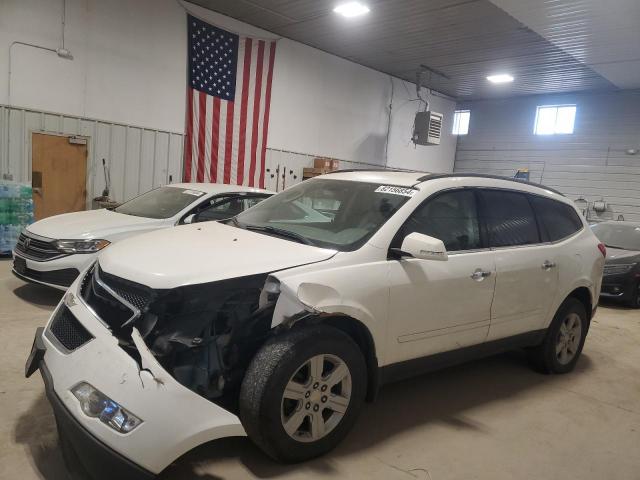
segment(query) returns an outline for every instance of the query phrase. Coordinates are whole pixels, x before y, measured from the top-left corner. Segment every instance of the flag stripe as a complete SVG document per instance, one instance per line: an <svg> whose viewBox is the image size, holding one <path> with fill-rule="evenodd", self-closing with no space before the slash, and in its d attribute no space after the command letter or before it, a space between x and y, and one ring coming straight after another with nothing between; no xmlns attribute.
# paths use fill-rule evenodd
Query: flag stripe
<svg viewBox="0 0 640 480"><path fill-rule="evenodd" d="M260 171L260 175L259 188L265 188L265 159L268 131L272 83L276 46L276 42L271 42L269 57L269 64L267 76L266 89L264 105L265 105L264 110L263 133L262 138L262 163Z"/></svg>
<svg viewBox="0 0 640 480"><path fill-rule="evenodd" d="M218 150L220 127L220 118L221 100L217 97L213 97L213 110L211 130L211 134L212 138L211 143L210 180L212 182L216 182L217 178L218 160Z"/></svg>
<svg viewBox="0 0 640 480"><path fill-rule="evenodd" d="M234 151L233 138L234 140L234 118L235 102L227 102L226 136L225 161L225 172L224 183L226 184L230 183L230 176L229 178Z"/></svg>
<svg viewBox="0 0 640 480"><path fill-rule="evenodd" d="M251 160L249 174L249 186L254 186L254 180L256 168L256 159L258 140L258 125L260 113L260 105L262 89L262 81L265 41L259 41L258 46L257 59L256 64L255 89L253 101L253 122L251 144Z"/></svg>
<svg viewBox="0 0 640 480"><path fill-rule="evenodd" d="M193 148L192 150L193 130L192 118L193 116L193 90L191 87L187 87L187 101L186 124L186 133L184 145L185 150L184 167L184 178L186 182L191 182L191 171Z"/></svg>
<svg viewBox="0 0 640 480"><path fill-rule="evenodd" d="M247 109L249 98L249 89L250 71L252 52L252 39L248 37L245 41L245 50L243 72L243 84L241 102L239 145L237 165L237 171L236 184L242 185L244 180L245 147L246 137Z"/></svg>
<svg viewBox="0 0 640 480"><path fill-rule="evenodd" d="M198 169L196 178L197 182L203 182L205 170L204 166L205 156L205 142L206 110L206 101L207 95L202 92L198 92L199 98L199 111L198 140Z"/></svg>

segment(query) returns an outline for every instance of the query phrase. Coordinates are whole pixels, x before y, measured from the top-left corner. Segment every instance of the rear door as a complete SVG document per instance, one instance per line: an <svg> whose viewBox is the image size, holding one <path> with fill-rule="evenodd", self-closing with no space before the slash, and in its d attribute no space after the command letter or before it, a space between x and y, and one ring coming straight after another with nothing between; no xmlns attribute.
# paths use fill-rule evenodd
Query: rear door
<svg viewBox="0 0 640 480"><path fill-rule="evenodd" d="M554 297L558 284L558 269L553 245L544 242L529 196L522 192L498 189L482 189L481 215L486 226L490 245L495 254L496 274L495 292L491 312L491 325L489 331L488 340L503 338L539 329L543 323Z"/></svg>

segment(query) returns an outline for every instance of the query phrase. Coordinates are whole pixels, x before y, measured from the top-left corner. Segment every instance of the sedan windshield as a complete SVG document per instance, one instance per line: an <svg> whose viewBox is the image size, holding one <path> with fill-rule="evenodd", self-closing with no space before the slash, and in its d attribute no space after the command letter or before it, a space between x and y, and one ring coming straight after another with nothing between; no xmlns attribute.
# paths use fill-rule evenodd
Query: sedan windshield
<svg viewBox="0 0 640 480"><path fill-rule="evenodd" d="M165 186L147 192L123 204L115 209L116 212L129 215L157 219L164 219L172 217L189 205L195 202L204 195L204 192L196 190Z"/></svg>
<svg viewBox="0 0 640 480"><path fill-rule="evenodd" d="M235 217L234 223L240 227L312 245L345 251L355 250L364 244L409 198L414 191L410 188L387 186L375 183L322 179L303 182L289 188L283 192L268 199Z"/></svg>
<svg viewBox="0 0 640 480"><path fill-rule="evenodd" d="M640 224L607 223L593 225L592 229L595 234L607 247L620 249L640 251Z"/></svg>

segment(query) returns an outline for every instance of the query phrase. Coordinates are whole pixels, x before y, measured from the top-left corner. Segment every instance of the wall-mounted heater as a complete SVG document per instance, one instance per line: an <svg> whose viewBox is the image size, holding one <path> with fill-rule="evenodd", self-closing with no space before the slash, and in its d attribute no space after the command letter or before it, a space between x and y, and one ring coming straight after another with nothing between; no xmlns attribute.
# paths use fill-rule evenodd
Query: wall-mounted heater
<svg viewBox="0 0 640 480"><path fill-rule="evenodd" d="M430 111L422 111L416 113L414 125L414 130L412 140L417 145L439 145L441 137L443 117L443 114Z"/></svg>

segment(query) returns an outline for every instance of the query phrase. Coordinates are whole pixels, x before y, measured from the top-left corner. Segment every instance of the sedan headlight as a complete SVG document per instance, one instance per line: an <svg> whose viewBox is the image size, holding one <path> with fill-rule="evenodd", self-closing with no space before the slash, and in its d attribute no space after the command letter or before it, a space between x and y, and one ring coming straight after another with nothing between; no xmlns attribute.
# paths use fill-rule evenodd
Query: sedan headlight
<svg viewBox="0 0 640 480"><path fill-rule="evenodd" d="M615 264L605 265L604 270L604 275L615 275L627 273L633 269L636 265L636 263L631 264Z"/></svg>
<svg viewBox="0 0 640 480"><path fill-rule="evenodd" d="M58 240L54 243L57 249L62 252L71 254L86 253L96 253L110 244L109 240L99 239L93 239L91 240Z"/></svg>
<svg viewBox="0 0 640 480"><path fill-rule="evenodd" d="M129 433L142 423L143 421L86 382L82 382L73 388L72 392L79 401L84 414L92 418L96 418L118 432L123 433Z"/></svg>

